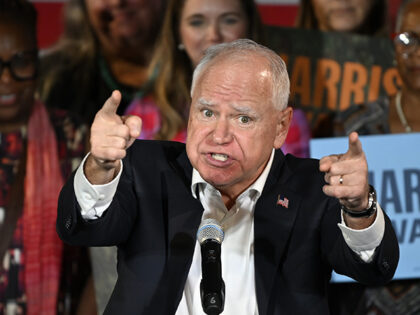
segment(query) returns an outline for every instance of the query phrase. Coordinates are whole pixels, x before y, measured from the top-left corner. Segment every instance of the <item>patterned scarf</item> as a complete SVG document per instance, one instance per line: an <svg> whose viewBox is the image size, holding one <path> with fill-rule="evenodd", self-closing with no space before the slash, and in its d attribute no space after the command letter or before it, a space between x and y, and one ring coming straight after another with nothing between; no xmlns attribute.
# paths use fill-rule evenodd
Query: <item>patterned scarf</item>
<svg viewBox="0 0 420 315"><path fill-rule="evenodd" d="M28 124L27 141L27 155L26 174L24 188L23 227L24 225L23 239L25 262L25 289L27 297L27 315L47 315L56 313L56 307L60 276L62 244L56 232L55 225L57 213L57 203L59 192L63 184L58 157L57 144L54 131L45 108L40 102L36 102Z"/></svg>

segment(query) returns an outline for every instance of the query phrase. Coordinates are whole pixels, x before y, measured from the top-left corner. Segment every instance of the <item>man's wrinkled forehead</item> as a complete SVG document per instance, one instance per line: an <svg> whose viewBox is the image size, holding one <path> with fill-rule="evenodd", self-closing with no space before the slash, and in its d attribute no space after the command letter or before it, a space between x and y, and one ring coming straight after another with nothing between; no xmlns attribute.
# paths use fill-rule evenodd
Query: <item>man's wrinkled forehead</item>
<svg viewBox="0 0 420 315"><path fill-rule="evenodd" d="M231 102L226 104L231 109L236 112L244 114L251 114L251 113L255 114L255 110L251 107L253 106L243 104L239 104L235 102ZM192 105L199 108L205 107L203 108L215 109L223 105L211 100L207 99L204 97L199 97L197 101Z"/></svg>
<svg viewBox="0 0 420 315"><path fill-rule="evenodd" d="M228 56L213 61L202 71L196 82L192 95L194 102L205 94L212 94L217 91L221 96L232 97L238 99L242 96L257 97L271 97L272 91L272 76L266 60L260 56L256 58L232 58ZM210 101L207 97L206 102Z"/></svg>

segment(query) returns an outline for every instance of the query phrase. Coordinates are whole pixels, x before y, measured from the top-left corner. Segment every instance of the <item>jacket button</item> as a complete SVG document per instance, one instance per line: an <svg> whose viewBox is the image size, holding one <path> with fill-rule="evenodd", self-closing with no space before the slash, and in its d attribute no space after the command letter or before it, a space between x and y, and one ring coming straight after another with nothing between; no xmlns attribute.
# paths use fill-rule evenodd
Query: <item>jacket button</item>
<svg viewBox="0 0 420 315"><path fill-rule="evenodd" d="M390 267L387 261L383 261L382 263L382 267L386 270L388 271L390 268Z"/></svg>
<svg viewBox="0 0 420 315"><path fill-rule="evenodd" d="M69 217L65 220L65 225L66 229L70 230L69 229L71 228L72 224L72 219L73 218Z"/></svg>

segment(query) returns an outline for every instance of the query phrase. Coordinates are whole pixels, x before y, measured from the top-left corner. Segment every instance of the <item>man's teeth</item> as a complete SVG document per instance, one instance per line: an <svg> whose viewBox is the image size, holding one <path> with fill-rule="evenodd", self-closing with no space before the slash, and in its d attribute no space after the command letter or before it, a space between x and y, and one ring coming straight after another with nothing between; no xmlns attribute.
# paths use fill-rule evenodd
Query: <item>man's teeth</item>
<svg viewBox="0 0 420 315"><path fill-rule="evenodd" d="M214 154L213 152L212 157L213 158L216 160L221 161L226 161L228 158L228 156L224 154Z"/></svg>

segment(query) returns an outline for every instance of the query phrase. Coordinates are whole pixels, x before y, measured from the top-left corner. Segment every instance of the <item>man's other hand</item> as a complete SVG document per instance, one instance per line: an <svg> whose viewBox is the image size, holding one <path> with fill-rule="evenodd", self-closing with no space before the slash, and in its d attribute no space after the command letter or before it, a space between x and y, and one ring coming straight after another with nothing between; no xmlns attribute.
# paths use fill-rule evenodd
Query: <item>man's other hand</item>
<svg viewBox="0 0 420 315"><path fill-rule="evenodd" d="M338 198L341 204L347 208L354 211L362 211L366 209L368 205L369 184L368 183L368 170L367 161L360 141L357 133L353 132L348 136L349 142L348 152L341 154L336 154L323 157L320 161L319 171L325 172L325 180L328 184L323 186L324 193L330 196Z"/></svg>

